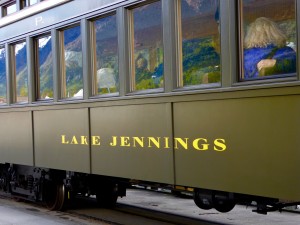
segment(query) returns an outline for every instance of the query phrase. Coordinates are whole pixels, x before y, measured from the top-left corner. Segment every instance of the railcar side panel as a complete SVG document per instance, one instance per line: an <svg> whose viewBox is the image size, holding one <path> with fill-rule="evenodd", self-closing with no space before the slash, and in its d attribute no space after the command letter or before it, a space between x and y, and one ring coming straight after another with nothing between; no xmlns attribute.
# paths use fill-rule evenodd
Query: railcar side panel
<svg viewBox="0 0 300 225"><path fill-rule="evenodd" d="M32 117L31 110L26 112L17 112L1 113L0 120L1 125L0 134L0 146L1 155L0 162L5 163L5 162L10 163L15 163L19 164L32 166L34 165L33 154Z"/></svg>
<svg viewBox="0 0 300 225"><path fill-rule="evenodd" d="M56 110L38 111L34 112L34 122L35 144L35 158L36 166L65 170L89 173L90 171L90 153L88 140L89 132L89 122L88 109L70 109L66 110Z"/></svg>
<svg viewBox="0 0 300 225"><path fill-rule="evenodd" d="M189 138L189 146L187 150L180 146L175 152L176 183L182 185L247 194L294 200L300 200L300 181L299 177L300 153L300 141L299 137L300 129L300 95L291 95L289 96L280 96L222 100L202 101L174 103L174 137L184 137Z"/></svg>
<svg viewBox="0 0 300 225"><path fill-rule="evenodd" d="M104 175L128 178L172 184L174 183L172 142L171 138L172 134L171 103L165 104L157 104L135 105L104 107L91 108L91 137L99 137L99 143L92 144L92 173Z"/></svg>

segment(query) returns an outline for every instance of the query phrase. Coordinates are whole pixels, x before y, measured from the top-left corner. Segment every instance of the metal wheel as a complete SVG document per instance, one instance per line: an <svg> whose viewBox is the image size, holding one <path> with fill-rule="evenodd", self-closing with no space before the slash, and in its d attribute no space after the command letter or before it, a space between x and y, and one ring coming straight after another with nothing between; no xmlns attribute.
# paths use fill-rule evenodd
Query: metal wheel
<svg viewBox="0 0 300 225"><path fill-rule="evenodd" d="M235 206L235 202L229 201L225 201L223 202L219 202L214 204L215 209L220 212L225 213L231 211Z"/></svg>
<svg viewBox="0 0 300 225"><path fill-rule="evenodd" d="M200 209L209 210L213 208L212 197L212 191L203 189L195 189L194 194L194 201L195 203Z"/></svg>
<svg viewBox="0 0 300 225"><path fill-rule="evenodd" d="M44 193L44 198L46 206L49 210L62 210L65 202L65 188L64 184L57 184L53 182L50 182L46 184L46 185Z"/></svg>
<svg viewBox="0 0 300 225"><path fill-rule="evenodd" d="M224 194L220 197L216 194L213 199L213 204L215 209L220 212L225 213L230 211L235 207L236 203L234 197L232 193L225 193L227 194L222 193Z"/></svg>

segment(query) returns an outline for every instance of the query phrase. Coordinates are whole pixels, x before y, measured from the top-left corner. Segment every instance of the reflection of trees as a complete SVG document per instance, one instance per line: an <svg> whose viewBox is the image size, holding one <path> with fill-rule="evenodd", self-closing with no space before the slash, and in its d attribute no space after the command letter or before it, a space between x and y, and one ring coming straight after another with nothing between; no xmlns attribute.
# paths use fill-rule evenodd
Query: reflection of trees
<svg viewBox="0 0 300 225"><path fill-rule="evenodd" d="M28 78L27 63L26 66L17 74L16 75L17 91L17 95L23 97L28 96Z"/></svg>
<svg viewBox="0 0 300 225"><path fill-rule="evenodd" d="M183 43L183 79L184 85L196 85L204 83L215 83L220 81L220 57L213 46L212 38L197 38L199 39L188 40Z"/></svg>
<svg viewBox="0 0 300 225"><path fill-rule="evenodd" d="M68 97L70 97L72 96L80 90L83 86L82 71L82 67L78 66L78 64L77 63L73 61L74 62L69 62L69 66L66 69L66 89Z"/></svg>
<svg viewBox="0 0 300 225"><path fill-rule="evenodd" d="M162 64L163 57L163 53L162 49L155 49L155 51L147 49L144 49L137 53L137 56L135 60L135 70L136 90L152 89L161 87L163 84L163 62ZM145 54L148 54L147 58L146 58Z"/></svg>

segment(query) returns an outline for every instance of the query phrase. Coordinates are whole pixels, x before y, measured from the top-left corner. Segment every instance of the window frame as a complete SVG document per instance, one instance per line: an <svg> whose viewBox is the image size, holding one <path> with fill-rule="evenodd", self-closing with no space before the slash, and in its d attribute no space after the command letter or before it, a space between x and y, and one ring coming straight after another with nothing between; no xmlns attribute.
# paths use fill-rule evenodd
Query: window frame
<svg viewBox="0 0 300 225"><path fill-rule="evenodd" d="M10 44L9 44L11 48L13 56L12 65L11 78L13 90L12 99L12 103L15 104L28 104L29 102L29 91L30 93L29 87L29 83L28 62L28 53L27 48L28 44L26 40L26 38L19 40ZM26 58L27 76L27 101L18 101L18 97L17 90L18 92L17 83L17 70L16 66L17 62L15 53L16 49L16 45L21 44L21 43L25 43L26 47Z"/></svg>
<svg viewBox="0 0 300 225"><path fill-rule="evenodd" d="M51 32L47 32L47 33L42 34L33 38L34 43L33 46L33 50L34 70L35 96L35 101L53 101L54 97L48 98L50 99L45 99L41 98L40 93L40 77L39 52L39 44L38 42L41 38L50 36L52 40ZM54 77L52 73L53 85L54 83ZM53 47L51 50L51 51L53 55ZM54 91L54 87L52 87L53 93ZM52 63L52 68L53 66L53 61ZM50 41L52 41L51 39ZM54 93L53 94L54 96Z"/></svg>
<svg viewBox="0 0 300 225"><path fill-rule="evenodd" d="M76 22L70 25L57 29L58 33L59 43L59 48L58 52L60 61L59 68L59 72L62 76L59 76L59 82L60 90L59 99L62 100L66 101L71 100L80 100L84 98L83 96L81 97L77 97L71 96L73 97L67 97L67 88L66 75L67 77L66 70L65 51L65 47L64 42L65 38L64 35L64 31L71 29L75 27L79 27L80 29L80 34L82 39L83 36L81 28L81 24L80 22ZM82 64L82 76L83 84L82 88L84 93L84 74L83 61ZM81 40L81 46L82 62L83 60L83 40Z"/></svg>
<svg viewBox="0 0 300 225"><path fill-rule="evenodd" d="M299 40L299 34L298 29L300 24L297 19L299 16L297 12L297 4L298 0L294 0L295 14L295 21L296 25L295 29L296 37L296 72L294 73L277 74L266 77L253 79L244 79L244 42L243 44L245 34L244 31L244 24L243 17L244 13L243 0L238 0L237 3L237 7L238 11L237 15L237 19L238 37L237 35L238 41L237 40L238 46L237 45L238 50L238 73L236 77L235 78L235 82L233 86L257 84L273 83L277 83L289 81L295 81L299 79L298 71L299 69L298 64L299 58L298 60L299 43L298 38Z"/></svg>
<svg viewBox="0 0 300 225"><path fill-rule="evenodd" d="M128 42L129 50L128 54L129 58L129 63L128 67L129 71L129 77L127 77L129 85L129 87L128 91L125 95L135 95L144 94L159 93L163 93L165 90L165 70L163 75L164 79L163 87L161 87L150 89L140 90L136 90L135 62L134 43L134 18L133 11L134 9L148 5L159 2L161 7L161 31L162 29L161 36L162 46L163 52L164 50L165 46L164 41L163 29L164 31L163 12L163 0L151 0L147 1L141 2L131 6L127 7L128 31L128 36L129 44ZM165 53L164 51L163 54L163 64L164 66L165 58Z"/></svg>
<svg viewBox="0 0 300 225"><path fill-rule="evenodd" d="M5 76L6 82L5 86L6 86L5 102L0 103L0 105L7 105L8 103L8 98L7 94L8 88L7 83L8 77L6 61L8 60L6 60L7 56L7 48L6 50L5 45L0 45L0 49L3 49L5 52Z"/></svg>
<svg viewBox="0 0 300 225"><path fill-rule="evenodd" d="M182 42L183 38L182 31L182 11L181 6L182 6L181 2L184 0L180 0L177 6L177 10L176 11L178 19L177 20L178 27L177 28L177 32L178 38L177 44L178 60L177 58L178 66L178 73L176 81L176 90L174 91L195 90L201 90L210 89L221 88L223 85L223 71L224 67L223 62L223 50L222 39L225 38L226 34L223 30L222 25L223 24L225 20L225 16L221 14L223 10L222 4L222 0L218 0L219 14L219 39L220 51L219 55L220 59L219 65L220 69L220 81L215 83L200 84L190 85L184 85L183 78L184 78L183 71L183 49Z"/></svg>
<svg viewBox="0 0 300 225"><path fill-rule="evenodd" d="M92 75L91 80L91 94L90 98L99 98L108 97L119 96L120 92L120 67L119 69L120 58L119 43L117 43L117 45L118 51L117 49L118 62L117 62L119 70L118 77L119 80L117 90L118 88L118 91L111 93L109 93L99 94L97 90L98 83L97 82L97 57L96 48L97 44L96 41L95 22L102 19L112 16L115 16L116 22L116 26L117 42L119 42L119 34L120 36L118 29L118 16L116 11L112 11L97 17L93 18L87 22L90 24L90 43L91 67L91 71Z"/></svg>
<svg viewBox="0 0 300 225"><path fill-rule="evenodd" d="M1 17L5 17L13 14L19 11L18 2L15 0L13 1L8 1L2 4L1 7ZM15 5L16 5L16 10L13 12L9 14L8 13L8 7L12 6Z"/></svg>

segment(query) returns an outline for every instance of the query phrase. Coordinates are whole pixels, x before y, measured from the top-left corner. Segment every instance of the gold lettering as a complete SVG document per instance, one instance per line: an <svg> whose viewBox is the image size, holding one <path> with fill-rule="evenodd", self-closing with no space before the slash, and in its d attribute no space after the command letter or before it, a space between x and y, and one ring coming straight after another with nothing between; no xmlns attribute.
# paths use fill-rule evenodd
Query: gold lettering
<svg viewBox="0 0 300 225"><path fill-rule="evenodd" d="M153 137L148 137L148 147L152 147L151 143L152 143L158 148L160 148L160 137L156 137L158 138L156 139Z"/></svg>
<svg viewBox="0 0 300 225"><path fill-rule="evenodd" d="M207 139L201 138L197 138L199 139L195 139L193 142L193 147L197 150L208 150L209 144L207 144ZM201 144L201 148L199 145L200 140L201 141L204 141L205 144Z"/></svg>
<svg viewBox="0 0 300 225"><path fill-rule="evenodd" d="M209 150L210 143L207 138L198 138L194 139L186 138L180 138L174 137L174 139L167 137L140 137L134 136L136 137L122 136L113 136L109 146L115 147L119 145L121 147L129 147L131 146L137 148L144 148L144 147L161 149L160 148L166 149L170 149L174 144L174 149L183 149L188 150L191 144L190 148L200 151L205 151ZM100 136L77 136L73 135L72 138L65 135L61 135L61 144L66 144L79 145L77 144L85 145L89 145L89 141L91 141L91 145L95 145L99 146L101 145ZM216 138L218 139L213 140L213 150L220 152L227 150L226 140L221 138ZM147 138L148 143L145 143Z"/></svg>
<svg viewBox="0 0 300 225"><path fill-rule="evenodd" d="M112 142L110 142L110 146L114 146L113 147L117 145L117 137L116 136L112 136Z"/></svg>
<svg viewBox="0 0 300 225"><path fill-rule="evenodd" d="M81 144L84 145L88 145L87 138L87 136L81 136Z"/></svg>
<svg viewBox="0 0 300 225"><path fill-rule="evenodd" d="M100 146L100 136L91 136L92 145L96 145Z"/></svg>
<svg viewBox="0 0 300 225"><path fill-rule="evenodd" d="M77 138L76 140L76 136L73 136L71 141L70 144L73 144L77 145L78 143Z"/></svg>
<svg viewBox="0 0 300 225"><path fill-rule="evenodd" d="M169 145L169 137L164 137L165 143L164 149L165 148L170 148Z"/></svg>
<svg viewBox="0 0 300 225"><path fill-rule="evenodd" d="M121 136L120 139L121 137L121 142L120 146L125 147L130 147L130 143L129 142L130 138L129 137L125 137Z"/></svg>
<svg viewBox="0 0 300 225"><path fill-rule="evenodd" d="M69 144L69 141L66 141L66 135L61 135L62 140L62 144Z"/></svg>
<svg viewBox="0 0 300 225"><path fill-rule="evenodd" d="M136 143L138 143L140 146L141 147L143 148L144 146L144 137L138 138L140 137L133 137L133 147L136 147Z"/></svg>
<svg viewBox="0 0 300 225"><path fill-rule="evenodd" d="M183 138L186 140L184 140L181 138L174 138L175 144L175 149L178 149L178 143L185 149L187 150L188 148L188 139L190 138Z"/></svg>
<svg viewBox="0 0 300 225"><path fill-rule="evenodd" d="M225 139L215 139L214 142L214 150L217 151L222 152L220 151L225 151L227 147L225 143Z"/></svg>

